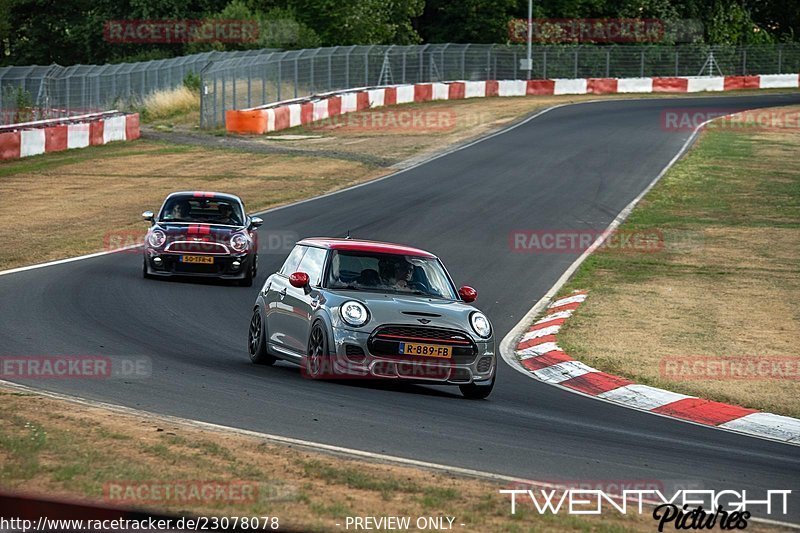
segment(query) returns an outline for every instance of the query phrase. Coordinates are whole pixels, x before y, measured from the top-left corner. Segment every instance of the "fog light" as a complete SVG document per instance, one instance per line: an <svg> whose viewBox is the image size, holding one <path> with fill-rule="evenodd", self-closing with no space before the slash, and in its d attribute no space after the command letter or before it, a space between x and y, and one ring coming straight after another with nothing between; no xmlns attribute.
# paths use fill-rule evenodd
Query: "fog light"
<svg viewBox="0 0 800 533"><path fill-rule="evenodd" d="M160 266L162 263L162 259L159 257L154 257L153 260L154 264L158 266Z"/></svg>
<svg viewBox="0 0 800 533"><path fill-rule="evenodd" d="M231 265L233 269L238 269L241 265L242 264L238 261L233 261Z"/></svg>

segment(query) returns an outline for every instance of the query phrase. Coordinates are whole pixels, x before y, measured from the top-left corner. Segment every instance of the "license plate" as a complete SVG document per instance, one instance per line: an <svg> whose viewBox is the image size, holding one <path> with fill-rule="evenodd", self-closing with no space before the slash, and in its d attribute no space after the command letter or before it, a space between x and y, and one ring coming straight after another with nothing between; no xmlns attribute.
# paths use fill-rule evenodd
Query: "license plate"
<svg viewBox="0 0 800 533"><path fill-rule="evenodd" d="M214 258L210 256L202 256L182 255L181 258L181 262L185 263L206 264L214 264Z"/></svg>
<svg viewBox="0 0 800 533"><path fill-rule="evenodd" d="M400 343L400 354L407 355L412 355L443 358L451 358L452 354L450 346L414 343Z"/></svg>

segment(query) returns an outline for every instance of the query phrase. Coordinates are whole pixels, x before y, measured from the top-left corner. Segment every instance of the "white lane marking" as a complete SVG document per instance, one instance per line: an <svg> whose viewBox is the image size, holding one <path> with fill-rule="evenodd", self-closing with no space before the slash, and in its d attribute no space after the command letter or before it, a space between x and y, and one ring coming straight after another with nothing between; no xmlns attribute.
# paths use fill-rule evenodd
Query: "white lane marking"
<svg viewBox="0 0 800 533"><path fill-rule="evenodd" d="M529 378L541 382L536 376L523 366L517 357L515 349L517 341L532 322L546 309L548 304L579 267L629 215L634 208L641 200L660 180L666 173L684 154L692 144L701 130L712 121L723 119L732 115L707 120L697 126L676 154L642 192L623 209L591 246L584 251L565 271L554 284L505 336L500 343L499 352L504 362L509 366ZM655 416L659 416L706 428L713 427L720 430L730 431L756 438L793 445L800 445L800 441L794 439L787 441L777 438L729 429L723 426L709 426L689 420L680 419L667 415L646 411ZM575 394L596 400L637 410L643 410L629 404L622 404L564 386L557 383L549 384ZM736 95L721 95L707 98L732 98ZM644 100L641 98L633 100Z"/></svg>
<svg viewBox="0 0 800 533"><path fill-rule="evenodd" d="M371 185L403 174L438 159L452 154L511 131L550 111L566 106L600 102L608 100L593 100L584 102L560 104L543 109L518 122L487 135L461 145L450 148L419 161L405 168L378 178L321 195L274 207L251 214L258 216L297 206ZM93 253L80 256L0 271L0 276L10 274L53 266L71 262L93 258L139 247L142 245L133 245L124 248ZM371 99L380 93L380 105L383 104L383 89L369 91Z"/></svg>
<svg viewBox="0 0 800 533"><path fill-rule="evenodd" d="M721 424L722 427L754 435L771 438L776 438L800 443L800 420L794 418L768 413L752 413L740 418Z"/></svg>
<svg viewBox="0 0 800 533"><path fill-rule="evenodd" d="M639 384L632 384L621 387L599 394L599 397L610 400L614 402L633 406L639 409L650 410L687 398L692 398L690 396L648 386Z"/></svg>
<svg viewBox="0 0 800 533"><path fill-rule="evenodd" d="M72 403L140 417L152 418L168 423L180 424L216 432L232 433L264 440L280 444L288 444L302 447L311 450L373 461L431 470L461 476L511 484L527 484L546 489L562 489L564 484L533 480L460 467L452 466L344 447L259 432L167 415L163 415L113 404L42 390L8 381L0 380L0 384L18 390ZM800 524L791 523L751 517L750 521L776 525L800 530ZM656 506L664 503L654 500L642 500L647 506Z"/></svg>
<svg viewBox="0 0 800 533"><path fill-rule="evenodd" d="M549 352L560 350L559 346L554 342L547 342L541 344L530 347L517 351L517 353L520 357L521 360L539 356Z"/></svg>
<svg viewBox="0 0 800 533"><path fill-rule="evenodd" d="M564 318L564 319L568 318L573 314L574 310L565 310L546 315L535 323L534 325L545 323L553 320L560 319Z"/></svg>
<svg viewBox="0 0 800 533"><path fill-rule="evenodd" d="M532 372L535 376L541 380L550 383L557 383L592 372L597 372L597 370L579 361L566 361L538 370Z"/></svg>
<svg viewBox="0 0 800 533"><path fill-rule="evenodd" d="M576 295L562 298L552 303L548 308L556 308L561 306L570 304L575 303L579 303L585 301L587 294L578 294Z"/></svg>
<svg viewBox="0 0 800 533"><path fill-rule="evenodd" d="M521 341L522 342L554 334L558 332L561 327L557 325L553 325L527 332L522 336Z"/></svg>

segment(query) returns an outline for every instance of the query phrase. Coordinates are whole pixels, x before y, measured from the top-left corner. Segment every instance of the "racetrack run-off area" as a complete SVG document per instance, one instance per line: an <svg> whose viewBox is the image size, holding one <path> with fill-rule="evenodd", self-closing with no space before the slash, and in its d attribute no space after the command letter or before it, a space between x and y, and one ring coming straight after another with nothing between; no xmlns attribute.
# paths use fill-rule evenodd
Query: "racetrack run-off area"
<svg viewBox="0 0 800 533"><path fill-rule="evenodd" d="M487 402L463 401L456 390L416 386L381 386L305 381L296 368L284 365L268 368L253 367L247 359L245 340L254 291L215 283L151 282L140 279L141 260L136 254L115 254L0 276L0 294L15 305L0 310L0 355L87 354L148 356L153 362L153 375L144 381L50 381L36 386L140 409L359 449L535 479L585 479L680 480L707 488L761 490L798 487L800 459L794 447L704 428L602 403L535 382L505 366L500 366L497 387ZM576 254L519 254L508 245L512 231L554 228L601 230L667 166L691 133L662 129L661 116L667 109L741 109L798 104L800 95L777 95L596 102L557 108L504 132L370 184L264 213L265 228L307 236L344 234L410 244L436 252L448 266L456 282L478 288L477 306L492 318L498 339L503 337L575 259ZM258 284L283 261L283 255L263 253ZM795 506L789 519L799 521L800 511Z"/></svg>

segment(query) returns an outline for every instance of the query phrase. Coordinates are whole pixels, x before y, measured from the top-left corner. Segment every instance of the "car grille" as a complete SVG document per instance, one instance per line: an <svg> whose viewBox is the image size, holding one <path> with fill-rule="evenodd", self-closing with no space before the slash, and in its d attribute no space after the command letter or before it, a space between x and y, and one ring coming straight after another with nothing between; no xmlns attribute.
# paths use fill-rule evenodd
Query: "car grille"
<svg viewBox="0 0 800 533"><path fill-rule="evenodd" d="M477 347L465 333L455 330L434 327L418 326L390 325L380 327L373 332L368 342L368 348L371 354L376 356L408 360L411 356L399 354L400 343L411 342L452 346L452 358L448 360L440 360L441 364L469 364L473 362L478 352ZM422 357L414 360L436 361L436 358Z"/></svg>
<svg viewBox="0 0 800 533"><path fill-rule="evenodd" d="M174 241L176 242L169 243L165 249L165 252L175 253L216 254L228 254L229 250L225 245L214 242L192 241Z"/></svg>

